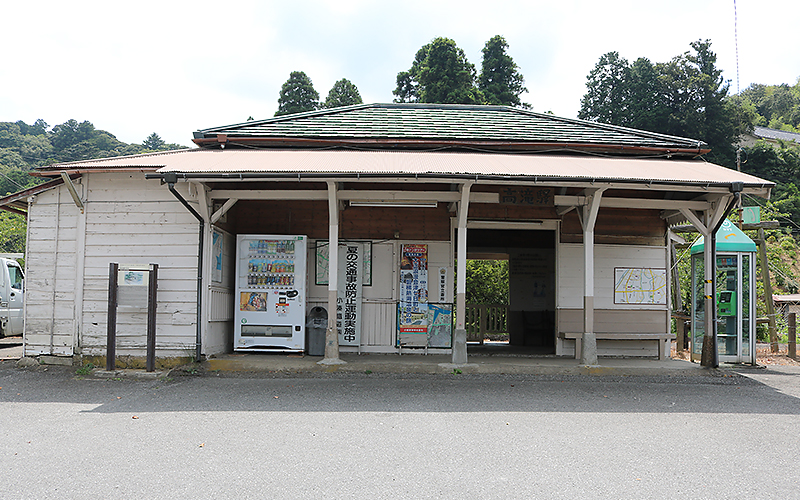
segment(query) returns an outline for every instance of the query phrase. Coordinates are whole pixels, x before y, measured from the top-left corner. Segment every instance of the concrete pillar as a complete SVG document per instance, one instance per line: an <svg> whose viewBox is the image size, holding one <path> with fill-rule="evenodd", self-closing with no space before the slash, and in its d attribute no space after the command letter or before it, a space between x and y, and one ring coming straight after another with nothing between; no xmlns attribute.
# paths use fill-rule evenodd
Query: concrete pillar
<svg viewBox="0 0 800 500"><path fill-rule="evenodd" d="M328 323L326 332L324 358L317 364L328 365L342 364L346 363L339 358L338 332L336 324L338 289L338 252L339 212L336 183L332 181L327 181L328 187L329 233L329 261L328 312Z"/></svg>

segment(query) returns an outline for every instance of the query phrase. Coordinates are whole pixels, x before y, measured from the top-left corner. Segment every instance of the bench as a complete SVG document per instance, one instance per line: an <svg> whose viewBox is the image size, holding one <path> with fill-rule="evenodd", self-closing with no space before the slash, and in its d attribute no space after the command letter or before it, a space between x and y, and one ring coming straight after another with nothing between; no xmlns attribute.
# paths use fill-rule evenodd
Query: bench
<svg viewBox="0 0 800 500"><path fill-rule="evenodd" d="M658 359L663 360L667 359L671 340L675 339L675 335L671 333L612 333L596 332L595 336L597 340L654 340L658 342ZM581 355L581 346L583 333L560 332L559 337L566 339L571 339L575 340L575 359L580 359Z"/></svg>

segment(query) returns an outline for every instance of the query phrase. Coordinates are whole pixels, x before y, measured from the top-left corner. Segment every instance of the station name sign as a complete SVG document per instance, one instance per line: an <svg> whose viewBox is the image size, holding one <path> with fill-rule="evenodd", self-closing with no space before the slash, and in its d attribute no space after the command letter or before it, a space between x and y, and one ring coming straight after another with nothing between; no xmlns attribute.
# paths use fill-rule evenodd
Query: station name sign
<svg viewBox="0 0 800 500"><path fill-rule="evenodd" d="M549 188L517 187L501 188L500 195L500 203L508 205L543 207L550 207L554 206L554 190Z"/></svg>

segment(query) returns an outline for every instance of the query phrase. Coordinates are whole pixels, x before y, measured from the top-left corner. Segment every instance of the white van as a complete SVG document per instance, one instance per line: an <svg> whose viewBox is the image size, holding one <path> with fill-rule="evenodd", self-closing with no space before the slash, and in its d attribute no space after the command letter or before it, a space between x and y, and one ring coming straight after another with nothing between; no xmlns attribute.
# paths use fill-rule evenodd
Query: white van
<svg viewBox="0 0 800 500"><path fill-rule="evenodd" d="M0 258L0 337L21 335L23 332L23 317L24 289L23 282L24 278L22 269L19 263L8 255Z"/></svg>

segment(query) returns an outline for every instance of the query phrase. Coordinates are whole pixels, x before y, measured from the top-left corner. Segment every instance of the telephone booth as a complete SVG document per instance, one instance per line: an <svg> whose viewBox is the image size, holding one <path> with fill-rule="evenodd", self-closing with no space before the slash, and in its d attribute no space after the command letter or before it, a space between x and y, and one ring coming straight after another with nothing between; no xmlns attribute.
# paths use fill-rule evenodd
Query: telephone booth
<svg viewBox="0 0 800 500"><path fill-rule="evenodd" d="M737 227L726 219L716 234L716 270L717 344L719 361L729 363L756 363L755 347L756 307L755 253L757 249L755 243ZM692 359L699 362L702 352L703 338L705 333L704 266L704 240L701 236L691 247L692 279L692 306L691 317Z"/></svg>

